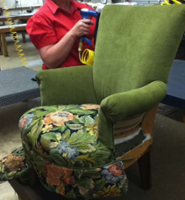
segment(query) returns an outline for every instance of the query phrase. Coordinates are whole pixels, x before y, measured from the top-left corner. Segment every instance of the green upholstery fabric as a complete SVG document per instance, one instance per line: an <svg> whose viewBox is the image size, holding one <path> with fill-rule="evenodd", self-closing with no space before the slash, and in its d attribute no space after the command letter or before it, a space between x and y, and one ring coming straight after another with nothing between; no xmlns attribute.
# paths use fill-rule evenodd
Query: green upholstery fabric
<svg viewBox="0 0 185 200"><path fill-rule="evenodd" d="M94 88L92 76L92 66L80 66L76 67L72 67L60 69L47 70L39 72L36 77L40 86L41 101L42 105L59 105L64 104L62 105L74 104L93 103L97 103Z"/></svg>
<svg viewBox="0 0 185 200"><path fill-rule="evenodd" d="M95 61L93 66L83 66L43 71L38 73L37 79L40 84L41 95L42 101L42 105L49 105L93 103L97 103L101 105L99 115L98 128L100 141L109 148L114 149L112 132L114 123L118 120L122 120L133 115L137 115L150 109L156 105L164 98L166 91L166 85L172 62L185 29L185 5L159 6L139 7L107 5L102 11L98 33L95 55Z"/></svg>
<svg viewBox="0 0 185 200"><path fill-rule="evenodd" d="M163 99L166 93L166 84L160 81L155 81L143 87L125 92L114 94L107 97L101 102L101 108L107 118L111 120L114 123L121 121L126 118L126 117L135 115L135 113L142 113L153 108L155 105Z"/></svg>
<svg viewBox="0 0 185 200"><path fill-rule="evenodd" d="M99 121L100 127L98 127L99 129L99 135L100 141L108 147L110 148L114 148L114 138L112 137L112 128L114 123L121 121L126 118L130 117L137 114L140 114L147 111L151 109L159 103L164 97L166 93L166 84L160 81L155 81L143 87L125 92L114 94L109 96L102 101L100 106L101 112L99 116ZM104 124L104 127L101 126L101 124ZM110 136L111 137L107 137L109 134Z"/></svg>
<svg viewBox="0 0 185 200"><path fill-rule="evenodd" d="M42 71L37 74L37 80L40 86L42 106L32 109L23 115L20 120L20 127L24 151L20 150L15 152L0 160L0 180L22 176L22 171L26 173L28 169L34 167L42 184L49 190L71 198L82 198L86 199L106 197L116 197L127 191L127 182L122 161L121 152L125 153L134 148L147 144L145 149L151 145L152 141L150 134L144 134L139 121L137 132L132 132L123 138L122 142L118 146L118 154L116 154L113 128L117 123L126 121L142 114L154 107L162 100L166 93L166 85L171 65L185 29L185 5L142 7L134 7L109 5L104 8L101 15L95 54L95 62L93 66L79 66L67 68ZM16 164L12 164L12 160L16 160Z"/></svg>
<svg viewBox="0 0 185 200"><path fill-rule="evenodd" d="M124 92L144 86L156 80L159 80L167 83L169 73L172 62L174 60L175 54L183 34L185 25L185 5L159 6L127 6L107 5L102 11L99 26L95 54L95 59L93 67L93 74L94 84L98 102L99 103L108 96L117 93Z"/></svg>

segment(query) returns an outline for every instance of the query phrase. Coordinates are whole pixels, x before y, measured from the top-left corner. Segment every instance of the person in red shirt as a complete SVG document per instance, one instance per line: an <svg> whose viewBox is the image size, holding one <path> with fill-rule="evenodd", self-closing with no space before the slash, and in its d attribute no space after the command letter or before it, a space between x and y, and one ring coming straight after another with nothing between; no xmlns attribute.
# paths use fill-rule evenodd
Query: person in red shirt
<svg viewBox="0 0 185 200"><path fill-rule="evenodd" d="M92 10L93 9L86 4L71 0L46 0L43 6L29 19L27 23L26 30L30 37L30 39L35 46L37 48L44 63L42 67L44 69L48 69L73 66L82 65L79 59L78 49L79 43L79 38L82 36L87 36L89 40L93 40L95 28L96 18L92 17L91 19L82 19L80 12L81 8L87 8ZM83 41L83 49L89 49L94 50L92 46Z"/></svg>

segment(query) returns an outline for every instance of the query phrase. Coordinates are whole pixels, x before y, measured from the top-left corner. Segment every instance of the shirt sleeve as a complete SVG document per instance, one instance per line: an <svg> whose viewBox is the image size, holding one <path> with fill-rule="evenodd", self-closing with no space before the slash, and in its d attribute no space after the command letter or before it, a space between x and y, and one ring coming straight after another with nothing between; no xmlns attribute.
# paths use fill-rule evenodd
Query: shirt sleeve
<svg viewBox="0 0 185 200"><path fill-rule="evenodd" d="M29 19L27 23L26 30L30 38L30 39L34 45L38 50L43 47L49 45L53 44L57 42L57 38L53 27L51 22L43 16L41 15L34 15L33 17Z"/></svg>

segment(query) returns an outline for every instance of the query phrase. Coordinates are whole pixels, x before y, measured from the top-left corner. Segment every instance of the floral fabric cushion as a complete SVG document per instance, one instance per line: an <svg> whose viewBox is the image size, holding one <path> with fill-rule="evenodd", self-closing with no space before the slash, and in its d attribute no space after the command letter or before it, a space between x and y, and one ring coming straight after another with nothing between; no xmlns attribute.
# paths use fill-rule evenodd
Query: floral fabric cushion
<svg viewBox="0 0 185 200"><path fill-rule="evenodd" d="M22 147L15 150L2 159L0 161L0 181L9 180L14 178L18 178L25 183L29 183L28 177L28 173L31 165L33 165L38 174L38 175L43 186L50 191L55 192L69 198L80 198L86 199L108 197L118 197L127 192L127 179L124 172L123 163L120 161L110 165L99 168L93 168L85 170L83 169L73 169L62 167L50 162L39 156L32 150L29 152L32 156L30 161L30 158L25 159L26 157L25 153ZM31 161L29 164L29 167L27 163Z"/></svg>
<svg viewBox="0 0 185 200"><path fill-rule="evenodd" d="M106 147L99 141L97 127L98 113L99 105L85 105L51 106L37 107L27 112L21 117L19 125L21 132L23 148L24 148L26 160L30 167L33 167L37 173L40 180L44 187L51 191L58 193L66 197L73 198L82 198L86 199L106 197L115 197L119 196L127 191L127 180L124 171L123 163L120 161L116 161L114 151Z"/></svg>
<svg viewBox="0 0 185 200"><path fill-rule="evenodd" d="M82 168L97 167L103 166L114 161L115 160L115 156L113 151L105 146L99 141L98 136L97 126L98 114L99 105L88 105L83 105L54 106L39 107L32 109L23 115L20 120L19 126L21 131L23 146L26 149L32 149L36 152L43 157L64 167L78 167Z"/></svg>
<svg viewBox="0 0 185 200"><path fill-rule="evenodd" d="M29 171L29 167L26 161L25 157L25 153L22 147L21 148L17 148L17 149L13 151L9 154L1 159L0 162L0 181L4 181L12 179L17 178L21 179L22 182L26 182L30 181L27 178L27 174Z"/></svg>

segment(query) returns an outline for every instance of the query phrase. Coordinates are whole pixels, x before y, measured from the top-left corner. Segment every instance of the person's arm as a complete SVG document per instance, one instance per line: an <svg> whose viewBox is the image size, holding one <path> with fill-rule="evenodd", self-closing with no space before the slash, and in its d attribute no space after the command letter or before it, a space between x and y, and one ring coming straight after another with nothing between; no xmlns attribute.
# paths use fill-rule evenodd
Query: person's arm
<svg viewBox="0 0 185 200"><path fill-rule="evenodd" d="M40 49L39 50L40 55L45 65L49 68L56 68L62 64L66 59L70 52L76 39L80 37L81 36L90 34L89 33L89 26L94 23L89 19L81 19L83 20L79 20L73 27L60 41L55 44L45 46Z"/></svg>

